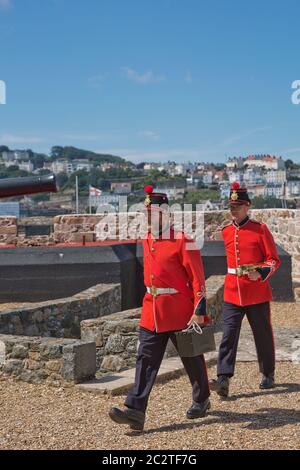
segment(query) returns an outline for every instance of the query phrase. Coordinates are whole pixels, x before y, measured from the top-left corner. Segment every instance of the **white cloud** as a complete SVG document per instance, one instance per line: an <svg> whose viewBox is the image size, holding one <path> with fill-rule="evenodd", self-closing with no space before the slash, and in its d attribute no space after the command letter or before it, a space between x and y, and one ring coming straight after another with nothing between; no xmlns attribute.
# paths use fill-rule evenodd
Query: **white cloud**
<svg viewBox="0 0 300 470"><path fill-rule="evenodd" d="M21 136L7 133L8 134L4 134L0 135L0 141L1 145L23 145L38 144L44 142L44 140L38 137L25 136Z"/></svg>
<svg viewBox="0 0 300 470"><path fill-rule="evenodd" d="M140 131L138 135L143 138L145 138L151 140L159 140L160 138L160 134L156 132L152 131Z"/></svg>
<svg viewBox="0 0 300 470"><path fill-rule="evenodd" d="M222 144L224 146L229 146L246 138L261 132L267 131L271 129L271 126L266 126L264 127L257 128L255 129L251 129L244 132L238 135L234 136L231 137L223 141Z"/></svg>
<svg viewBox="0 0 300 470"><path fill-rule="evenodd" d="M200 161L204 158L208 157L212 153L210 151L206 151L202 149L185 148L171 149L160 149L151 151L147 151L131 148L111 148L107 149L102 149L97 152L118 155L124 158L132 161L136 163L142 161L163 162L167 162L168 160L182 162L189 161Z"/></svg>
<svg viewBox="0 0 300 470"><path fill-rule="evenodd" d="M124 67L123 66L122 71L126 78L139 84L144 84L159 83L166 80L165 76L154 75L152 71L151 70L141 74L129 67Z"/></svg>
<svg viewBox="0 0 300 470"><path fill-rule="evenodd" d="M12 0L0 0L0 9L3 10L9 10L12 6Z"/></svg>

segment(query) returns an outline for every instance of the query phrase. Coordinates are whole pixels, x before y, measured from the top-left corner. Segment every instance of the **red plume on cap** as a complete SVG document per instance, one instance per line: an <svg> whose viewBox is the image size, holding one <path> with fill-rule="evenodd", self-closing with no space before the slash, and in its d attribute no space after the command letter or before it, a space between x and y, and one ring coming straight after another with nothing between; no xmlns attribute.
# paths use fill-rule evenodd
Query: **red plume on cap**
<svg viewBox="0 0 300 470"><path fill-rule="evenodd" d="M231 188L235 190L240 189L240 184L238 182L234 182L233 184L232 182Z"/></svg>
<svg viewBox="0 0 300 470"><path fill-rule="evenodd" d="M151 185L147 185L144 187L144 191L149 194L153 193L153 186Z"/></svg>

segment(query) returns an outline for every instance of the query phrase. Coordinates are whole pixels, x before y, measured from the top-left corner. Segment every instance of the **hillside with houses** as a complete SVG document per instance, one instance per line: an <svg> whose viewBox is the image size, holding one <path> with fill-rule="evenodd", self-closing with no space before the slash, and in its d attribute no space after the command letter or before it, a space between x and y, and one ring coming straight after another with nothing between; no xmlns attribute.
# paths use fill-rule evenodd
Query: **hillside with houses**
<svg viewBox="0 0 300 470"><path fill-rule="evenodd" d="M300 203L300 165L279 156L266 154L229 157L225 163L186 162L141 162L137 164L115 155L101 154L73 147L53 146L49 155L37 153L32 150L11 149L3 145L0 149L0 178L6 178L55 173L60 191L56 194L45 194L29 197L9 199L0 203L0 214L5 215L54 215L62 212L71 213L75 211L75 187L77 179L81 213L88 211L90 205L95 212L97 205L110 204L117 207L121 196L127 196L129 204L137 202L143 197L143 188L145 184L152 184L156 190L166 192L170 200L183 204L201 204L205 210L225 209L227 203L230 185L235 181L247 186L254 208L297 208ZM90 188L96 188L98 193L91 192Z"/></svg>

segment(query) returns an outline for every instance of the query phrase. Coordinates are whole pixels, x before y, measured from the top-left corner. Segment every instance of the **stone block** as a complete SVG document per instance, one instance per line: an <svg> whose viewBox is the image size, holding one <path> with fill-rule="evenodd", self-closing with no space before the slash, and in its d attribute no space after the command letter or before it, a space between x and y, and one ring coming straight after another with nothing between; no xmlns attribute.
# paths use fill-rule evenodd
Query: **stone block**
<svg viewBox="0 0 300 470"><path fill-rule="evenodd" d="M17 359L23 359L27 357L28 353L28 347L24 345L20 344L15 344L13 348L11 353L11 357Z"/></svg>
<svg viewBox="0 0 300 470"><path fill-rule="evenodd" d="M40 353L33 351L29 351L28 354L28 358L35 361L39 361L41 357L40 354Z"/></svg>
<svg viewBox="0 0 300 470"><path fill-rule="evenodd" d="M14 375L18 375L21 371L23 367L23 362L22 360L14 359L8 359L4 362L3 367L3 371L6 373Z"/></svg>
<svg viewBox="0 0 300 470"><path fill-rule="evenodd" d="M124 360L121 356L117 355L108 355L103 358L101 365L101 370L106 371L119 371L125 368L126 364Z"/></svg>
<svg viewBox="0 0 300 470"><path fill-rule="evenodd" d="M62 375L65 380L70 381L77 383L83 382L90 379L94 377L96 372L96 346L95 342L85 343L77 343L67 345L63 347L63 358Z"/></svg>
<svg viewBox="0 0 300 470"><path fill-rule="evenodd" d="M73 243L82 243L85 238L85 242L93 242L94 240L94 232L79 232L77 233L71 233L67 235L67 238L68 242Z"/></svg>
<svg viewBox="0 0 300 470"><path fill-rule="evenodd" d="M3 235L17 235L17 227L13 225L8 225L10 226L0 226L0 234Z"/></svg>
<svg viewBox="0 0 300 470"><path fill-rule="evenodd" d="M26 359L23 365L24 369L34 370L41 369L39 368L43 367L43 363L39 361L37 361L30 359Z"/></svg>
<svg viewBox="0 0 300 470"><path fill-rule="evenodd" d="M45 363L46 370L47 369L53 372L60 372L62 367L62 360L50 360Z"/></svg>
<svg viewBox="0 0 300 470"><path fill-rule="evenodd" d="M124 337L123 337L119 334L113 334L109 336L104 349L106 355L107 354L116 354L121 353L124 351L126 343Z"/></svg>
<svg viewBox="0 0 300 470"><path fill-rule="evenodd" d="M63 351L63 346L59 344L49 344L46 342L41 344L40 349L40 355L43 360L47 360L54 359L62 357Z"/></svg>

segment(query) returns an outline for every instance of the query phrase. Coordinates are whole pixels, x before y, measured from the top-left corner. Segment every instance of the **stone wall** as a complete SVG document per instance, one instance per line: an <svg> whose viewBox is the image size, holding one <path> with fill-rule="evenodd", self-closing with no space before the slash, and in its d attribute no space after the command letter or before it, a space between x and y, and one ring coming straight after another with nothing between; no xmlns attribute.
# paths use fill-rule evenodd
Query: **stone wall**
<svg viewBox="0 0 300 470"><path fill-rule="evenodd" d="M99 284L75 295L64 299L46 301L12 309L1 310L0 315L0 333L10 335L40 336L49 337L80 338L80 322L85 319L95 318L110 314L121 310L121 286L118 284Z"/></svg>
<svg viewBox="0 0 300 470"><path fill-rule="evenodd" d="M109 315L98 319L81 321L81 337L83 341L95 341L97 350L97 369L102 373L110 371L118 371L133 367L135 363L136 357L138 338L138 331L141 309L137 308L124 311Z"/></svg>
<svg viewBox="0 0 300 470"><path fill-rule="evenodd" d="M118 371L129 368L134 367L136 361L136 357L138 341L138 332L141 310L142 309L138 308L120 312L94 320L86 320L81 323L81 339L84 341L92 341L96 343L97 353L97 369L100 373L104 373L112 371ZM208 313L211 317L218 327L220 320L222 308L224 276L212 276L206 280L207 300ZM167 355L174 355L176 352L170 343L167 351Z"/></svg>
<svg viewBox="0 0 300 470"><path fill-rule="evenodd" d="M51 236L44 235L28 237L21 233L18 236L17 217L0 217L0 244L14 244L17 246L30 246L47 245L57 243L81 243L84 237L86 242L96 241L100 239L100 229L104 222L106 215L102 214L98 214L92 215L85 214L81 215L62 215L54 217L53 221L54 225L54 232ZM300 209L271 209L257 210L255 209L250 212L252 217L267 224L274 236L276 242L292 255L293 259L293 278L294 282L300 282ZM120 233L122 239L129 239L134 232L134 228L137 218L137 213L129 213L129 226L133 231L128 234L126 227L126 214L110 214L109 216L111 221L108 225L107 232L107 239L112 240L119 239ZM220 230L229 218L228 211L209 211L204 213L204 240L214 240L220 238ZM189 227L194 231L195 219L195 215L193 215L193 221ZM39 219L35 222L40 224ZM47 222L49 225L49 218ZM28 219L26 223L28 226Z"/></svg>
<svg viewBox="0 0 300 470"><path fill-rule="evenodd" d="M222 312L223 308L223 302L224 286L225 276L219 275L218 276L214 275L209 277L205 282L206 286L207 310L208 314L218 329L221 321Z"/></svg>
<svg viewBox="0 0 300 470"><path fill-rule="evenodd" d="M30 236L26 235L30 222L28 218L20 219L13 217L0 216L0 247L5 245L24 246L46 246L54 244L54 238L52 234L46 235L34 235ZM33 218L31 224L38 227L46 225L46 221L41 221L37 218ZM47 218L48 224L49 227L49 218ZM46 219L45 217L40 219ZM50 220L52 221L52 217Z"/></svg>
<svg viewBox="0 0 300 470"><path fill-rule="evenodd" d="M4 360L0 365L0 373L3 378L9 377L31 383L38 384L43 382L48 385L57 387L70 385L86 381L94 378L96 370L96 347L94 342L86 342L70 340L71 339L35 338L23 336L12 336L0 335L0 343L4 344L5 350Z"/></svg>
<svg viewBox="0 0 300 470"><path fill-rule="evenodd" d="M12 243L13 244L16 242L18 230L17 223L18 218L11 216L8 217L4 216L0 216L0 245L3 244L8 244Z"/></svg>
<svg viewBox="0 0 300 470"><path fill-rule="evenodd" d="M29 246L27 247L36 246L53 246L54 244L54 239L53 235L34 235L28 236L24 234L18 234L18 236L14 244L18 247L24 247Z"/></svg>
<svg viewBox="0 0 300 470"><path fill-rule="evenodd" d="M44 246L53 245L55 242L52 234L53 230L53 217L35 217L21 218L0 216L0 246L8 245L23 246Z"/></svg>
<svg viewBox="0 0 300 470"><path fill-rule="evenodd" d="M95 227L104 216L100 214L98 215L66 215L58 216L54 217L54 241L57 243L79 243L83 241L83 235L86 242L95 241Z"/></svg>
<svg viewBox="0 0 300 470"><path fill-rule="evenodd" d="M292 277L294 282L300 283L300 210L288 210L275 209L271 210L253 210L251 213L253 218L267 224L274 237L276 243L279 245L292 256Z"/></svg>
<svg viewBox="0 0 300 470"><path fill-rule="evenodd" d="M267 224L271 231L274 237L276 242L292 256L292 267L293 265L292 277L295 282L300 282L300 210L266 209L262 210L251 210L250 215L255 219L261 221ZM100 230L104 224L105 217L104 213L91 216L87 215L74 216L72 215L59 216L55 217L54 234L54 238L56 242L70 242L74 241L81 242L84 234L86 241L96 240L100 239ZM204 240L217 240L221 238L221 229L230 218L228 211L209 211L204 213ZM123 238L129 237L126 229L126 217L122 214L117 215L111 214L109 216L112 223L109 224L107 238L109 240L118 238L121 232ZM138 216L134 213L128 215L130 229L134 232L133 228ZM187 234L191 230L195 230L195 213L192 214L192 222L187 229Z"/></svg>
<svg viewBox="0 0 300 470"><path fill-rule="evenodd" d="M0 217L0 245L13 243L17 246L24 246L47 245L57 243L81 243L84 237L86 242L96 241L101 239L100 233L106 219L107 215L102 214L90 215L86 214L84 215L63 215L54 217L53 221L54 225L54 230L52 235L26 237L23 233L17 236L17 219L14 217ZM284 248L292 257L293 270L292 274L294 282L300 282L300 209L265 209L261 210L251 210L251 216L256 219L267 223L274 236L276 242ZM120 235L122 239L126 239L131 238L135 231L134 228L138 223L138 217L136 213L131 213L127 214L110 214L106 237L109 240L119 239ZM205 240L220 239L220 229L229 218L229 211L209 211L204 213L204 236ZM193 220L187 230L194 230L195 226L195 213L193 213ZM126 216L128 215L131 233L128 234L126 227Z"/></svg>

